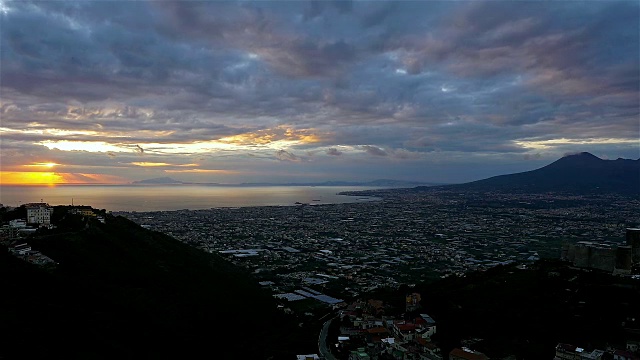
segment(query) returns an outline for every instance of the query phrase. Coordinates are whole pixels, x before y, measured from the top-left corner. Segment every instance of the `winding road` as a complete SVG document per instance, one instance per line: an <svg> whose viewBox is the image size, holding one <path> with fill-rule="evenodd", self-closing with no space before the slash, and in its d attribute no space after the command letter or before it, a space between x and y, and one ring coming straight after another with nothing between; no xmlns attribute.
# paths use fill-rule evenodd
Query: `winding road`
<svg viewBox="0 0 640 360"><path fill-rule="evenodd" d="M326 338L330 324L335 317L334 317L325 322L320 333L318 341L318 345L319 353L321 357L327 360L337 360L331 353L326 344Z"/></svg>

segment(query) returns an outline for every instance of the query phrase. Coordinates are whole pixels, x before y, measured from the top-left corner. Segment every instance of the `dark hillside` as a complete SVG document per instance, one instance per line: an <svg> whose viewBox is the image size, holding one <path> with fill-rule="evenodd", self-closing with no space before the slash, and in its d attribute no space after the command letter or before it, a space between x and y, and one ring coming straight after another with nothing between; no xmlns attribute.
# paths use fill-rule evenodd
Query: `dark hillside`
<svg viewBox="0 0 640 360"><path fill-rule="evenodd" d="M163 234L146 230L123 218L108 217L106 224L95 222L86 229L58 234L42 234L30 244L59 263L56 268L46 270L23 262L10 256L3 247L0 256L0 271L3 275L0 281L0 332L4 334L0 358L127 358L133 357L152 358L189 358L201 354L220 359L255 358L290 358L296 353L307 353L314 348L314 341L298 341L301 334L290 334L293 324L276 311L275 303L269 294L262 291L246 273L216 256L191 247Z"/></svg>
<svg viewBox="0 0 640 360"><path fill-rule="evenodd" d="M467 338L485 339L475 347L493 357L500 358L510 354L518 355L518 359L553 359L555 346L560 342L568 343L587 348L597 347L604 349L608 345L625 348L626 333L622 325L628 318L638 318L640 312L634 304L640 303L640 285L637 280L626 279L599 272L589 272L572 269L560 262L550 261L540 263L530 269L524 270L511 266L494 268L485 272L471 273L462 278L452 277L416 288L422 295L422 304L426 311L438 321L438 331L443 350L448 351L460 345L461 340Z"/></svg>

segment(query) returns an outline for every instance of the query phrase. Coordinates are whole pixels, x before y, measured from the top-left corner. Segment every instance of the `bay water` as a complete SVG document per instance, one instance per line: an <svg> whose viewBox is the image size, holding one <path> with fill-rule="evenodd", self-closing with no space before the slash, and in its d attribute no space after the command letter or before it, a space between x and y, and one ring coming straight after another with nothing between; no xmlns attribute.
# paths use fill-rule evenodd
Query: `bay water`
<svg viewBox="0 0 640 360"><path fill-rule="evenodd" d="M187 209L193 210L226 207L271 206L293 206L301 203L318 205L323 204L350 203L379 200L375 197L338 195L339 192L378 189L381 187L351 186L247 186L203 185L66 185L44 186L0 186L0 203L6 206L16 207L26 203L43 202L53 205L87 205L97 209L105 209L109 211L163 211Z"/></svg>

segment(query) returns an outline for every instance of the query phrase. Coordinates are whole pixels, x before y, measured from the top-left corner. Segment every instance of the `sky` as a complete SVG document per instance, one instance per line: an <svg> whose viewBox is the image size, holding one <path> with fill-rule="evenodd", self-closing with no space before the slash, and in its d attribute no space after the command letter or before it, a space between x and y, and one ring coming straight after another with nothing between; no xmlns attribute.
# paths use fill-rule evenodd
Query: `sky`
<svg viewBox="0 0 640 360"><path fill-rule="evenodd" d="M586 151L604 159L640 158L640 49L640 4L636 1L240 1L0 1L0 184L121 183L166 176L182 181L206 183L352 181L390 179L444 183L457 183L539 168L566 155Z"/></svg>

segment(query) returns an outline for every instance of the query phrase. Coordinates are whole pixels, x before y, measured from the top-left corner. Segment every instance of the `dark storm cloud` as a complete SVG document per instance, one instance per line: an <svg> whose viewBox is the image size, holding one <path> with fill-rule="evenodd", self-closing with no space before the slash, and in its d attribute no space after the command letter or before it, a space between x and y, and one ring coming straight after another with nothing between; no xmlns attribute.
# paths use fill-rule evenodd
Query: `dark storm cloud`
<svg viewBox="0 0 640 360"><path fill-rule="evenodd" d="M170 20L168 25L160 25L161 31L169 37L183 39L186 34L201 42L258 54L275 72L292 77L313 77L337 74L342 67L355 59L357 52L355 45L341 39L317 38L305 34L305 29L296 28L290 25L291 18L308 13L304 17L308 20L323 12L325 5L338 9L340 13L349 13L348 3L339 2L335 4L320 2L311 3L309 8L305 8L305 4L287 3L285 7L276 3L249 3L243 4L231 2L157 2L158 9Z"/></svg>
<svg viewBox="0 0 640 360"><path fill-rule="evenodd" d="M13 9L6 15L11 21L3 21L2 52L3 86L47 98L58 97L65 99L71 98L81 101L131 98L142 94L175 95L179 88L188 93L224 93L224 89L209 86L226 75L224 71L227 66L237 63L240 57L237 50L231 49L218 50L200 43L175 39L158 30L164 18L160 16L147 16L138 23L134 22L131 14L142 6L127 2L103 2L80 3L72 12L63 2L31 5ZM89 11L94 3L104 12ZM125 20L122 20L123 10L129 7Z"/></svg>
<svg viewBox="0 0 640 360"><path fill-rule="evenodd" d="M6 2L0 25L0 59L2 128L34 130L28 133L3 132L3 139L30 144L52 139L87 140L133 145L153 142L163 144L207 141L282 127L318 135L314 142L299 142L276 152L276 159L298 161L297 151L324 153L337 162L349 159L349 148L380 161L422 159L435 152L509 154L521 158L532 150L523 143L567 138L572 141L554 146L563 152L598 139L627 139L637 137L639 100L639 4L632 2L348 2L338 1L284 2L108 1ZM593 147L602 152L637 151L637 144L611 141ZM50 128L83 132L54 134L44 131ZM266 154L255 155L273 159L273 148Z"/></svg>
<svg viewBox="0 0 640 360"><path fill-rule="evenodd" d="M629 55L638 52L638 5L628 2L604 3L588 3L577 6L564 3L547 4L534 2L520 3L488 2L474 4L460 11L453 17L453 21L438 31L445 37L433 37L409 42L401 47L413 52L421 71L434 61L460 77L489 78L500 75L518 73L531 77L531 86L562 95L595 95L603 91L624 91L624 87L619 86L620 77L615 75L617 66L630 66L629 71L637 73L638 61Z"/></svg>

